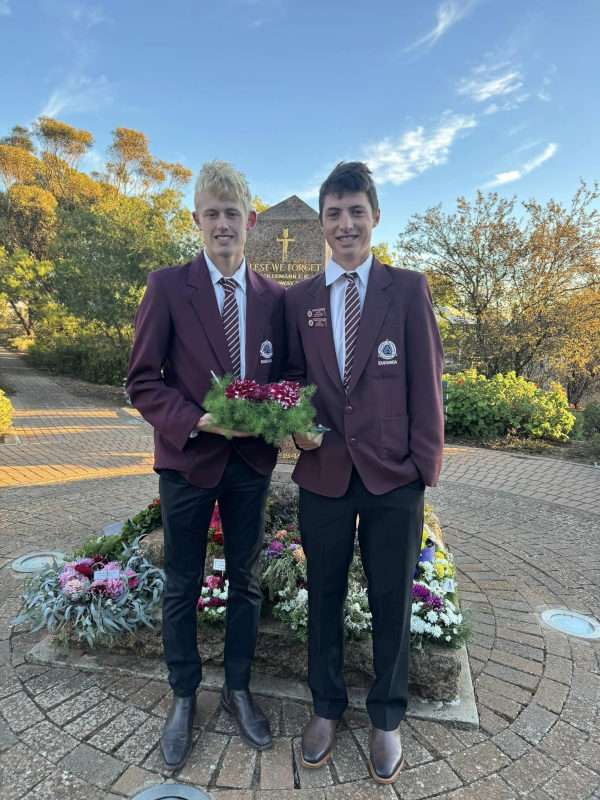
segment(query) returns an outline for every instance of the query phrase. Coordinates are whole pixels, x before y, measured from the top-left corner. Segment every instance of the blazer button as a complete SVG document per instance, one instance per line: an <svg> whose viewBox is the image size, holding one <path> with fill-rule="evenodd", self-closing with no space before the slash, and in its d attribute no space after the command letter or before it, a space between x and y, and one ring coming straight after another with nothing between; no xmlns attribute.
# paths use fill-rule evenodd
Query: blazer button
<svg viewBox="0 0 600 800"><path fill-rule="evenodd" d="M347 405L345 408L345 413L348 414L352 413L353 412L353 408L351 405Z"/></svg>
<svg viewBox="0 0 600 800"><path fill-rule="evenodd" d="M351 437L349 441L351 443L349 444L355 445L357 442L357 438L355 437Z"/></svg>

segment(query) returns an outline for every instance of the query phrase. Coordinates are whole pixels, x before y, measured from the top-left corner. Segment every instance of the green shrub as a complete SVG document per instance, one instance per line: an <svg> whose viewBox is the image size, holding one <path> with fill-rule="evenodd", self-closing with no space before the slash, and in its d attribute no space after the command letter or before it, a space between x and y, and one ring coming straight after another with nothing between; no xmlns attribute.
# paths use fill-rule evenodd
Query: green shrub
<svg viewBox="0 0 600 800"><path fill-rule="evenodd" d="M12 416L13 408L10 401L1 388L0 391L0 435L5 434L11 426L12 422Z"/></svg>
<svg viewBox="0 0 600 800"><path fill-rule="evenodd" d="M511 372L504 374L498 374L489 379L472 369L465 372L444 376L447 382L446 431L451 435L484 441L501 436L510 435L534 439L548 439L556 441L565 441L575 422L574 416L569 412L566 394L558 384L553 384L550 390L542 390L533 383Z"/></svg>
<svg viewBox="0 0 600 800"><path fill-rule="evenodd" d="M103 336L86 332L80 332L74 336L56 335L48 338L39 337L29 350L30 359L33 364L59 373L73 376L97 384L121 385L126 374L129 351L129 341L120 347Z"/></svg>
<svg viewBox="0 0 600 800"><path fill-rule="evenodd" d="M588 448L588 452L591 458L596 462L600 461L600 432L598 433L594 433L590 438L587 443Z"/></svg>
<svg viewBox="0 0 600 800"><path fill-rule="evenodd" d="M590 438L595 434L600 433L600 403L594 402L588 404L584 410L583 415L583 433L586 438Z"/></svg>

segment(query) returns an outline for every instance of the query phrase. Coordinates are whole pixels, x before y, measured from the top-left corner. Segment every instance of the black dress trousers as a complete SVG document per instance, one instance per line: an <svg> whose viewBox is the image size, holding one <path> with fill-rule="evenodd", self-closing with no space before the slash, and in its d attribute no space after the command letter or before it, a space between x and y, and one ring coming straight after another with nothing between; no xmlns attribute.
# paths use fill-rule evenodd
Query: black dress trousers
<svg viewBox="0 0 600 800"><path fill-rule="evenodd" d="M340 719L348 702L343 674L344 631L343 623L348 574L353 555L357 521L360 550L367 581L373 633L374 681L367 698L367 709L374 727L385 730L394 730L405 715L408 698L408 669L412 584L421 544L424 508L424 483L420 480L381 495L370 494L354 469L349 488L344 496L337 498L326 497L300 489L300 527L307 563L309 603L309 682L316 714L329 719Z"/></svg>
<svg viewBox="0 0 600 800"><path fill-rule="evenodd" d="M229 583L224 659L226 684L231 689L247 689L250 678L251 664L255 649L262 597L260 588L259 561L264 532L264 510L270 479L258 473L233 451L222 478L215 488L204 489L191 485L178 471L161 470L159 484L164 531L166 584L163 602L163 643L171 688L176 696L190 696L201 682L201 662L197 645L197 604L203 581L208 529L215 503L218 499L223 529L227 576Z"/></svg>

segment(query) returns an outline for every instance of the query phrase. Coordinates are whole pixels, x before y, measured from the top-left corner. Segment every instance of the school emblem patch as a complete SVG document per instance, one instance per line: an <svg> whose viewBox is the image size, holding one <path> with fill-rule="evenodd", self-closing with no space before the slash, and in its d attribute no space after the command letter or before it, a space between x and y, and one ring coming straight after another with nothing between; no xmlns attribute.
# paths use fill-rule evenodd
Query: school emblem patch
<svg viewBox="0 0 600 800"><path fill-rule="evenodd" d="M268 360L272 359L273 355L273 345L270 340L266 340L261 343L260 349L260 357L263 359Z"/></svg>
<svg viewBox="0 0 600 800"><path fill-rule="evenodd" d="M390 361L395 358L397 354L397 350L396 346L394 342L388 339L381 342L378 347L378 358L385 361Z"/></svg>

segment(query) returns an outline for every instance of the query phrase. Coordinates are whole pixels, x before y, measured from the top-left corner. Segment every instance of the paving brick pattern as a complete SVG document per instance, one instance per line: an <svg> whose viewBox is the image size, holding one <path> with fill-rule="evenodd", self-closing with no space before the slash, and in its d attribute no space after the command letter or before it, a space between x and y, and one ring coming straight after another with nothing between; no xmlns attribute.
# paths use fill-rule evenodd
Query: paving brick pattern
<svg viewBox="0 0 600 800"><path fill-rule="evenodd" d="M158 681L30 665L24 657L41 635L11 627L23 578L10 570L11 560L33 549L47 548L67 551L109 523L129 517L156 496L157 480L151 469L152 431L128 408L70 391L71 384L30 369L22 357L0 350L0 373L16 391L14 430L0 446L0 782L3 798L65 800L129 797L151 785L174 779L206 788L215 800L418 800L435 797L439 800L600 800L600 644L558 634L540 625L538 612L549 605L566 606L600 618L600 470L550 459L517 456L474 448L448 447L440 486L427 494L440 516L458 564L463 607L468 611L473 632L469 653L481 724L479 732L411 719L402 723L407 765L395 786L378 787L367 777L368 719L362 712L347 713L331 765L309 772L298 764L299 735L311 709L293 700L263 699L276 736L274 749L256 754L240 740L235 725L220 711L216 692L202 693L193 752L178 776L164 774L157 743L168 702L168 687Z"/></svg>

